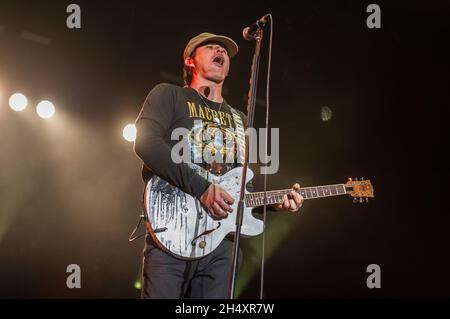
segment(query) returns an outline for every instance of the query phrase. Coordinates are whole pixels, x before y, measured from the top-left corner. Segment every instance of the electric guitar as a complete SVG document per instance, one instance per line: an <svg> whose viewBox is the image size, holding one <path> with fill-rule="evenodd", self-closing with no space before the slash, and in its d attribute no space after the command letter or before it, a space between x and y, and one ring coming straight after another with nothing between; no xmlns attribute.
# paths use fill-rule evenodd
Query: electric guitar
<svg viewBox="0 0 450 319"><path fill-rule="evenodd" d="M242 167L236 167L223 175L217 176L194 164L190 165L199 174L211 182L219 185L234 198L233 211L227 218L219 220L213 219L200 201L157 176L153 176L147 184L144 193L144 210L147 228L155 241L162 249L179 258L190 260L206 256L217 248L226 235L235 231L236 215L242 176ZM354 201L363 202L374 196L373 188L369 180L354 181L350 180L345 184L337 184L302 188L298 191L305 200L326 197L343 195L347 194L354 197ZM255 236L263 233L263 222L252 215L252 208L264 205L264 192L255 192L251 193L246 191L241 234L245 236ZM282 203L284 194L290 194L292 188L283 190L267 191L267 205ZM246 176L246 185L253 177L253 172L248 168Z"/></svg>

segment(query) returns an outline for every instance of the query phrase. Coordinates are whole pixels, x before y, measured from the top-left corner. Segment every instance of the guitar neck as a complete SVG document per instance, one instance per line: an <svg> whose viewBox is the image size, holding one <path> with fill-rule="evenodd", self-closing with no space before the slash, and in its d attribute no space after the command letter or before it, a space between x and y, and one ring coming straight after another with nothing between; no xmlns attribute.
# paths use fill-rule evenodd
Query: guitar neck
<svg viewBox="0 0 450 319"><path fill-rule="evenodd" d="M296 192L302 195L304 199L312 199L335 196L344 195L348 193L353 190L353 187L342 184L337 184L333 185L328 185L302 188ZM276 204L282 203L284 195L289 195L293 189L283 189L285 190L268 191L266 192L267 196L267 205ZM264 205L264 192L255 192L246 194L245 199L247 207L255 207Z"/></svg>

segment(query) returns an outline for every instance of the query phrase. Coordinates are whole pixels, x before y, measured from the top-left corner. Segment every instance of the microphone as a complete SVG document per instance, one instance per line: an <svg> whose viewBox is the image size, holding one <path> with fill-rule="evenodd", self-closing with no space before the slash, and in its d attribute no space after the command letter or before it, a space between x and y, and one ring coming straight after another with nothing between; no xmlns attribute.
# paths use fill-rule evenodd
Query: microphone
<svg viewBox="0 0 450 319"><path fill-rule="evenodd" d="M267 14L265 15L255 22L249 27L244 28L242 34L244 39L249 41L253 39L255 35L256 30L265 26L265 25L269 20L271 15Z"/></svg>

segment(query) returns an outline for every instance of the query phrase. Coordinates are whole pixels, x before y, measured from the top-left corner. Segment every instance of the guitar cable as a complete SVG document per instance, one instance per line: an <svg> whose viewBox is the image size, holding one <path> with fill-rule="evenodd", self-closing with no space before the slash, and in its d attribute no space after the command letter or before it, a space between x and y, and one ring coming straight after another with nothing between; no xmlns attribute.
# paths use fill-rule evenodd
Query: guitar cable
<svg viewBox="0 0 450 319"><path fill-rule="evenodd" d="M137 224L131 233L128 240L130 241L128 242L133 242L133 241L146 235L146 232L135 236L134 235L139 227L141 223L145 218L145 216L143 212L140 216L139 214L139 219Z"/></svg>
<svg viewBox="0 0 450 319"><path fill-rule="evenodd" d="M266 126L265 135L265 142L264 163L267 164L268 143L269 113L269 99L270 77L272 49L273 27L273 18L271 14L268 14L270 23L269 51L268 56L268 64L266 86L266 109L265 128ZM263 185L264 191L263 221L262 245L261 252L261 268L260 291L260 299L264 298L264 277L265 249L265 243L266 221L267 197L267 174L264 174L264 181Z"/></svg>
<svg viewBox="0 0 450 319"><path fill-rule="evenodd" d="M135 240L144 236L147 234L147 230L146 228L146 232L139 235L135 236L134 235L139 227L142 221L147 219L144 211L141 212L143 213L139 215L139 219L137 224L131 233L128 240L131 242L135 241ZM145 207L145 191L146 187L145 186L142 195L142 207Z"/></svg>

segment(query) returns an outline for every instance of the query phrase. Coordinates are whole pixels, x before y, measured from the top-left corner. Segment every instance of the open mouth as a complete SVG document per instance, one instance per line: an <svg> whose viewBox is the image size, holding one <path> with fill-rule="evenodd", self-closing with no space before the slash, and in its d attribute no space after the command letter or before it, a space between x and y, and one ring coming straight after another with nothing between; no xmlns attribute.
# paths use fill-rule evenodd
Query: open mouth
<svg viewBox="0 0 450 319"><path fill-rule="evenodd" d="M222 67L224 63L224 59L221 55L217 55L219 56L214 57L212 62L218 66Z"/></svg>

